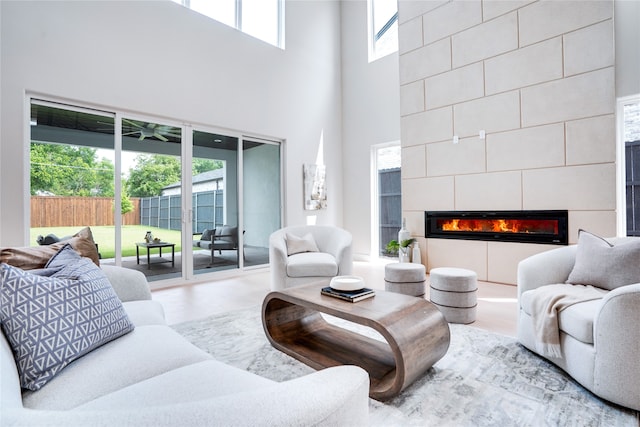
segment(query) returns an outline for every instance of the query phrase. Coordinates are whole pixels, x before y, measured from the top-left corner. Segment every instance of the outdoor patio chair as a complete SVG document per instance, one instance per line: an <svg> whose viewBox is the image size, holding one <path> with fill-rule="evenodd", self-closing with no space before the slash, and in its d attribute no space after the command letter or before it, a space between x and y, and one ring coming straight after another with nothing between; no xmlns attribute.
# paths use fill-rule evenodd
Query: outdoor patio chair
<svg viewBox="0 0 640 427"><path fill-rule="evenodd" d="M211 256L211 264L215 264L215 251L217 250L220 255L222 254L222 250L236 250L239 259L239 249L238 227L233 226L224 225L213 230L205 229L201 234L200 239L193 241L193 247L210 250ZM244 258L244 250L243 252L243 260Z"/></svg>

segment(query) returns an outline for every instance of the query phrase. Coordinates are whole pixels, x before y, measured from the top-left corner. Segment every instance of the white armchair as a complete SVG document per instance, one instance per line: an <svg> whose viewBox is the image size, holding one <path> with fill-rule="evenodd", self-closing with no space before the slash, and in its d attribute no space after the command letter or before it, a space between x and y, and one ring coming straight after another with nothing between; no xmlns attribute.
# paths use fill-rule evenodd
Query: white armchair
<svg viewBox="0 0 640 427"><path fill-rule="evenodd" d="M328 284L331 278L340 275L350 275L352 270L352 235L347 231L338 227L328 226L293 226L283 228L271 234L269 242L269 258L271 278L271 290L281 290L291 287L315 281L325 280ZM300 252L289 255L286 238L287 234L301 239L310 234L313 242L317 247L317 251Z"/></svg>
<svg viewBox="0 0 640 427"><path fill-rule="evenodd" d="M637 365L640 348L640 282L609 288L602 298L573 304L558 313L558 321L561 357L543 356L564 370L583 386L598 396L614 403L640 411L640 370ZM560 248L535 255L519 262L517 285L519 307L518 326L518 341L530 350L540 354L536 345L536 333L530 300L533 290L548 285L565 283L573 271L578 251L578 245ZM607 277L616 276L616 271L604 272L604 266L597 260L591 264L593 274ZM630 237L605 239L616 246L632 242L639 239ZM637 262L637 253L623 262ZM623 257L613 254L618 263Z"/></svg>

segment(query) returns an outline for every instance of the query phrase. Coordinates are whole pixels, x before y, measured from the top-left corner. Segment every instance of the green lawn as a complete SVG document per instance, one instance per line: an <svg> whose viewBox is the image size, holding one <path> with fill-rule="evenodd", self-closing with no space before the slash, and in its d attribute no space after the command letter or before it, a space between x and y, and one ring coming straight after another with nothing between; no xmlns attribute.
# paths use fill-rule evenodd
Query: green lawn
<svg viewBox="0 0 640 427"><path fill-rule="evenodd" d="M144 242L144 237L147 231L151 231L154 237L158 237L163 241L175 243L175 252L181 252L181 231L169 230L141 225L129 225L122 227L122 256L135 256L136 252L135 242ZM99 247L99 251L103 259L111 258L115 257L115 226L91 226L91 230L95 241ZM38 235L45 236L49 234L53 234L60 238L72 235L78 232L83 227L48 227L44 228L32 228L30 231L30 245L37 245L36 239Z"/></svg>

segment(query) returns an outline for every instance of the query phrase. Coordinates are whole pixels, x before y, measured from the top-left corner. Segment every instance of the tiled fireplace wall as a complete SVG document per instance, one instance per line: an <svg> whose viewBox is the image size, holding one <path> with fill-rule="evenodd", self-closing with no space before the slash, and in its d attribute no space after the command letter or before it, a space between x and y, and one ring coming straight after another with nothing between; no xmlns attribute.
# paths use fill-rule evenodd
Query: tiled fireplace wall
<svg viewBox="0 0 640 427"><path fill-rule="evenodd" d="M399 14L403 213L411 233L419 239L426 268L445 266L469 268L477 272L479 279L512 284L516 282L516 264L525 257L555 247L546 245L429 239L424 238L424 210L510 210L567 209L569 213L570 243L576 243L578 229L583 228L604 235L616 235L615 107L613 1L415 1L399 0Z"/></svg>

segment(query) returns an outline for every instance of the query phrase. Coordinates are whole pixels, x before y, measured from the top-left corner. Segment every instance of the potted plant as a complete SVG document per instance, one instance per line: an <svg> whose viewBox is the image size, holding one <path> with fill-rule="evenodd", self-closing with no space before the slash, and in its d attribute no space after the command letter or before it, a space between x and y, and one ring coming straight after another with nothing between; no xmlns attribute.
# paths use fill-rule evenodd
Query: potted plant
<svg viewBox="0 0 640 427"><path fill-rule="evenodd" d="M393 240L389 241L385 248L385 254L386 254L394 256L398 255L399 247L400 246L397 240Z"/></svg>
<svg viewBox="0 0 640 427"><path fill-rule="evenodd" d="M412 247L413 243L417 240L414 238L408 238L410 239L402 240L400 243L399 252L400 262L410 262L410 251Z"/></svg>
<svg viewBox="0 0 640 427"><path fill-rule="evenodd" d="M386 249L387 253L394 255L398 254L400 262L410 262L410 255L409 257L410 250L413 244L417 240L414 238L410 238L399 242L396 240L392 240L387 244Z"/></svg>

